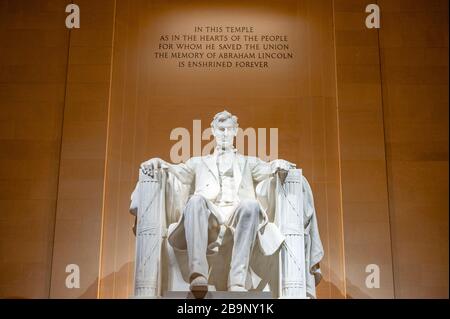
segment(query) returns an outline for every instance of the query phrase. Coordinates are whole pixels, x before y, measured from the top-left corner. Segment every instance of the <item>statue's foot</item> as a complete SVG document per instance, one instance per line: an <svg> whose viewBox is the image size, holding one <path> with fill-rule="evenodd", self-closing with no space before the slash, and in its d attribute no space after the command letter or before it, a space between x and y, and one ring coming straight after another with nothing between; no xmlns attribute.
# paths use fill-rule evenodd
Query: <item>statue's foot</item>
<svg viewBox="0 0 450 319"><path fill-rule="evenodd" d="M197 276L191 281L190 285L190 289L195 298L203 298L206 294L208 291L208 283L207 279L203 276Z"/></svg>
<svg viewBox="0 0 450 319"><path fill-rule="evenodd" d="M248 290L241 286L237 285L233 285L228 288L228 291L233 292L247 292Z"/></svg>

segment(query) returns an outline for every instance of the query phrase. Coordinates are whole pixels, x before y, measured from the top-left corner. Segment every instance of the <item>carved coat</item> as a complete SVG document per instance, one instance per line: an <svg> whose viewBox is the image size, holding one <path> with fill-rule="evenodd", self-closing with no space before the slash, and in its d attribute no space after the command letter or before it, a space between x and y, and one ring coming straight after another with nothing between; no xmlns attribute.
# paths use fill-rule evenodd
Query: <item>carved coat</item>
<svg viewBox="0 0 450 319"><path fill-rule="evenodd" d="M214 154L202 157L193 157L186 162L177 165L167 164L169 171L183 184L193 188L190 193L204 197L207 201L210 210L217 220L222 226L225 222L213 204L220 191L219 173ZM271 164L263 161L255 157L247 157L237 153L235 162L234 160L233 173L235 185L240 200L249 199L256 200L255 184L267 179L273 175ZM261 209L261 220L257 236L262 254L266 256L273 255L279 248L283 242L284 238L277 227L265 227L269 222L267 214ZM184 221L182 211L183 207L179 207L179 212L176 214L181 217L175 227L171 227L168 239L170 244L174 247L180 250L186 250L186 242L184 232ZM175 196L179 196L182 192L170 192ZM225 235L224 229L218 236ZM216 252L211 249L209 254ZM220 242L222 238L215 239ZM175 199L175 203L180 201Z"/></svg>

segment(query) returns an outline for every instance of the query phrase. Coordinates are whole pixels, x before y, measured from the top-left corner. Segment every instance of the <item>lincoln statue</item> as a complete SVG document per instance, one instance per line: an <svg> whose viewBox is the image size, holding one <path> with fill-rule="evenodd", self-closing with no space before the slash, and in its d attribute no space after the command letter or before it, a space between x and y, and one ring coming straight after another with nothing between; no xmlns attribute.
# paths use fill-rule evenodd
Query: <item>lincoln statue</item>
<svg viewBox="0 0 450 319"><path fill-rule="evenodd" d="M315 286L320 278L319 262L323 254L318 231L311 189L296 165L285 160L277 160L266 162L258 158L239 154L233 144L238 131L238 118L226 111L216 114L211 125L216 144L213 154L199 157L194 157L181 164L171 164L159 158L154 158L142 163L140 170L145 178L153 179L158 172L166 172L166 183L177 183L180 189L189 189L173 227L168 227L167 242L171 249L185 254L187 274L185 279L192 293L206 293L210 284L211 266L208 261L210 256L227 251L229 256L225 269L226 285L224 289L233 292L245 292L256 288L252 276L260 268L268 267L261 276L284 276L282 283L286 289L296 289L302 286L306 292L305 297L315 297ZM182 192L173 187L169 191L167 187L162 190L165 194L165 211L169 208L179 201ZM291 266L270 267L270 262L259 262L253 268L255 256L270 258L276 255L275 261L290 259ZM287 197L284 205L280 199L278 205L276 198L286 194L286 186L289 181L294 185L300 185L298 195ZM298 278L298 284L289 273L292 267L302 269L303 273ZM140 195L138 185L131 200L137 202ZM314 292L308 293L308 285L314 287Z"/></svg>

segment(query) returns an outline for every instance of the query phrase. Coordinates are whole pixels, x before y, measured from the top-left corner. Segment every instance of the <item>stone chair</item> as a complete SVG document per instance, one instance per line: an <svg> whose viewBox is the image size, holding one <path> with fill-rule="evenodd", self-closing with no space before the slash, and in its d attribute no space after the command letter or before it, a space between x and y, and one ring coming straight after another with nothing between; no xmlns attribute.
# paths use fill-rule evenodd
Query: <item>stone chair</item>
<svg viewBox="0 0 450 319"><path fill-rule="evenodd" d="M269 216L269 224L265 227L278 227L284 237L284 242L276 254L269 257L261 255L258 249L254 248L250 269L247 278L249 291L270 291L272 298L316 298L315 288L321 279L319 263L323 256L323 250L319 235L311 188L299 169L293 169L286 173L280 173L258 184L255 189L259 203ZM187 279L187 252L177 251L168 243L167 238L182 214L183 208L192 190L178 182L175 177L165 170L158 170L151 176L140 170L138 183L131 197L130 212L136 216L135 232L136 236L135 283L135 298L152 298L165 297L169 292L180 291L189 292L189 283ZM209 291L226 291L230 249L230 245L225 244L218 249L217 254L207 257L210 266Z"/></svg>

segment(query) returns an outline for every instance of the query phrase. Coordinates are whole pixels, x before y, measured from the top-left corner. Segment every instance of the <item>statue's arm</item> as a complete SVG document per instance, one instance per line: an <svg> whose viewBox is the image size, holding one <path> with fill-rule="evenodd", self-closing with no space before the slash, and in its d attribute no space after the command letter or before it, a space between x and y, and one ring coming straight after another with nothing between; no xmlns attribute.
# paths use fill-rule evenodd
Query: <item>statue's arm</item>
<svg viewBox="0 0 450 319"><path fill-rule="evenodd" d="M159 158L153 158L141 164L141 168L150 170L150 174L152 174L152 171L156 169L166 169L170 173L174 175L180 182L184 184L191 185L195 176L195 167L192 159L189 159L186 163L174 164L165 161Z"/></svg>
<svg viewBox="0 0 450 319"><path fill-rule="evenodd" d="M169 172L173 174L182 184L191 185L195 176L195 172L191 160L189 160L185 163L175 164L170 164L172 163L165 162L165 164Z"/></svg>
<svg viewBox="0 0 450 319"><path fill-rule="evenodd" d="M270 162L266 162L260 159L255 157L251 157L248 161L248 165L250 165L253 180L257 182L259 182L263 181L272 176L274 172L273 171Z"/></svg>
<svg viewBox="0 0 450 319"><path fill-rule="evenodd" d="M290 169L295 168L296 165L287 161L279 159L270 162L266 162L258 158L254 157L249 159L249 165L251 166L252 176L255 182L260 182L269 178L275 174L279 171L287 171Z"/></svg>

